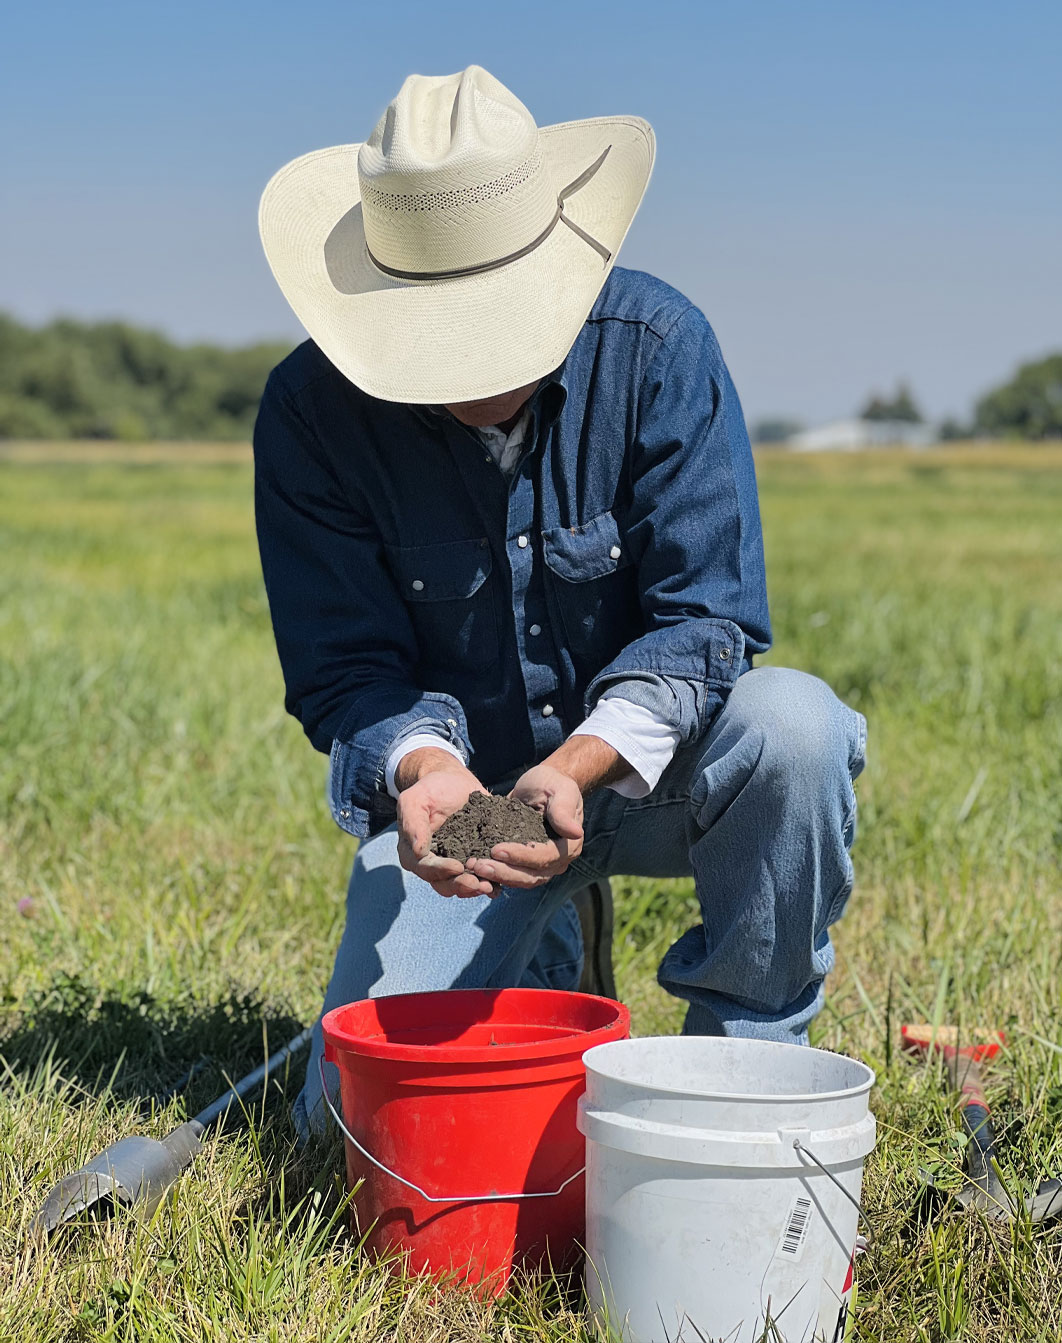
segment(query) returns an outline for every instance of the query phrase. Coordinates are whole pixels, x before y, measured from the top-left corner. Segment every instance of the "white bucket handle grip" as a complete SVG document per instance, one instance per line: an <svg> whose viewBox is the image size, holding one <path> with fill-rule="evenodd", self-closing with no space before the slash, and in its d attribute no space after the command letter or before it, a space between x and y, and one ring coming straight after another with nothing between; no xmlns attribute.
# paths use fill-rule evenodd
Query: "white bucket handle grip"
<svg viewBox="0 0 1062 1343"><path fill-rule="evenodd" d="M873 1243L875 1233L869 1216L861 1203L815 1155L799 1138L794 1138L793 1147L797 1152L807 1156L833 1183L855 1207L867 1233L867 1240L868 1246Z"/></svg>
<svg viewBox="0 0 1062 1343"><path fill-rule="evenodd" d="M329 1093L324 1071L324 1059L322 1054L318 1060L323 1096L329 1110L345 1137L363 1157L384 1173L418 1194L429 1203L496 1202L556 1197L586 1172L586 1165L582 1166L553 1191L454 1195L432 1195L413 1182L400 1175L378 1159L359 1143L346 1126Z"/></svg>

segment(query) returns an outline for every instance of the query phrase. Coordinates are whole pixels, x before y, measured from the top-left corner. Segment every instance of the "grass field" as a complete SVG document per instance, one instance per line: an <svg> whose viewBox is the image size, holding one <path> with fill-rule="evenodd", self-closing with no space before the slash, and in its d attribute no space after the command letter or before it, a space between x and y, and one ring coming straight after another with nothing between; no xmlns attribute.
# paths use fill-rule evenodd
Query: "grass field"
<svg viewBox="0 0 1062 1343"><path fill-rule="evenodd" d="M9 451L0 462L0 919L0 1340L576 1340L590 1337L577 1297L552 1283L526 1285L493 1308L397 1281L363 1263L343 1227L337 1144L296 1156L284 1098L276 1094L211 1144L149 1225L125 1220L45 1248L24 1235L47 1188L109 1141L137 1130L160 1136L246 1068L287 1037L316 1013L339 935L352 843L331 825L323 799L324 767L286 716L253 539L249 464L242 452L200 452L179 463L154 450L88 460L79 452ZM867 1340L1053 1340L1062 1337L1062 1228L994 1232L973 1220L926 1223L914 1216L920 1164L954 1181L962 1145L939 1079L897 1053L899 1022L912 1017L1008 1028L1013 1044L990 1078L1008 1172L1023 1180L1062 1170L1062 450L1018 447L810 458L764 455L759 464L776 644L771 660L822 675L870 720L869 765L858 786L857 892L836 935L840 960L814 1042L861 1056L876 1069L879 1142L865 1181L877 1239L860 1264L855 1337ZM640 1034L676 1030L681 1010L654 985L657 958L693 908L689 882L618 882L617 978ZM178 1101L151 1101L203 1053L215 1060Z"/></svg>

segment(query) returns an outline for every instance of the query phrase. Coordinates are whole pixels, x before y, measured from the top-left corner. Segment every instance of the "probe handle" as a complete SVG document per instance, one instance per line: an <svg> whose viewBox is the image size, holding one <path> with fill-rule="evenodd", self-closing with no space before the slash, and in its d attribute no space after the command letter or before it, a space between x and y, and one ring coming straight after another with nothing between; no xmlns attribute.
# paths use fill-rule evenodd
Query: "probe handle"
<svg viewBox="0 0 1062 1343"><path fill-rule="evenodd" d="M991 1170L991 1163L996 1159L995 1148L995 1138L979 1066L975 1061L967 1057L957 1057L955 1061L956 1082L961 1092L961 1115L964 1125L972 1140L968 1156L968 1172L973 1177L986 1177Z"/></svg>

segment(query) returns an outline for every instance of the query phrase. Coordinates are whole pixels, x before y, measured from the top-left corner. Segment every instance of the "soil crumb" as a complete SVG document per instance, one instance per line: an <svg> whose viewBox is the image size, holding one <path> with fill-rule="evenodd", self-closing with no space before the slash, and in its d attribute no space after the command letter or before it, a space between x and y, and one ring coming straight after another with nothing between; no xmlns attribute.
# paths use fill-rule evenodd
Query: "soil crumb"
<svg viewBox="0 0 1062 1343"><path fill-rule="evenodd" d="M464 862L469 858L488 858L494 846L504 842L526 844L547 842L549 837L541 813L519 801L492 794L472 793L464 807L452 814L434 834L432 846L434 854Z"/></svg>

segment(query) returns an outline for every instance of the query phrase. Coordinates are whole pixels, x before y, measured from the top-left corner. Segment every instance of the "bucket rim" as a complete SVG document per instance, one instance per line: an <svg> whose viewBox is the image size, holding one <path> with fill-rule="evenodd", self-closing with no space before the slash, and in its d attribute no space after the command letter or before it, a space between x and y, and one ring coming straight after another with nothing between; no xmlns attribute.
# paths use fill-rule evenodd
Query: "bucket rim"
<svg viewBox="0 0 1062 1343"><path fill-rule="evenodd" d="M444 1067L454 1064L488 1065L499 1068L518 1062L545 1062L570 1057L581 1062L588 1049L617 1041L617 1032L629 1034L630 1012L624 1004L603 996L560 990L529 988L503 988L499 989L446 989L387 996L379 999L360 999L333 1009L321 1019L327 1058L329 1050L349 1056ZM517 1001L549 998L555 1002L561 999L596 1003L611 1010L611 1018L592 1030L573 1029L570 1034L543 1040L509 1044L464 1045L409 1043L388 1040L382 1036L359 1035L337 1028L338 1016L354 1007L386 1001L396 1004L417 999L453 999L458 997Z"/></svg>
<svg viewBox="0 0 1062 1343"><path fill-rule="evenodd" d="M864 1070L864 1079L858 1085L832 1091L771 1093L726 1091L696 1087L670 1085L665 1082L646 1082L605 1071L600 1065L601 1056L606 1057L615 1045L634 1046L657 1042L671 1042L694 1039L700 1042L713 1040L734 1042L738 1037L697 1036L642 1036L632 1039L605 1041L586 1050L584 1061L588 1074L595 1073L606 1080L646 1092L723 1101L753 1102L760 1104L828 1102L852 1098L869 1092L877 1081L875 1071L862 1060L831 1050L779 1041L740 1038L741 1045L768 1049L796 1050L806 1054L809 1050L844 1060Z"/></svg>

